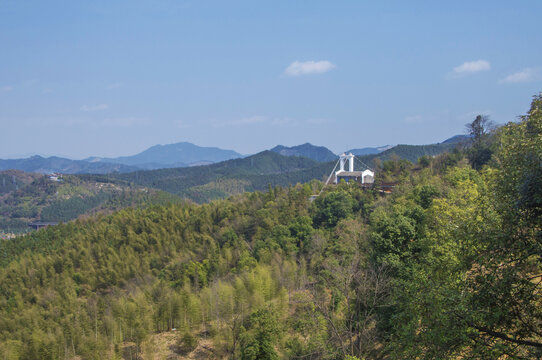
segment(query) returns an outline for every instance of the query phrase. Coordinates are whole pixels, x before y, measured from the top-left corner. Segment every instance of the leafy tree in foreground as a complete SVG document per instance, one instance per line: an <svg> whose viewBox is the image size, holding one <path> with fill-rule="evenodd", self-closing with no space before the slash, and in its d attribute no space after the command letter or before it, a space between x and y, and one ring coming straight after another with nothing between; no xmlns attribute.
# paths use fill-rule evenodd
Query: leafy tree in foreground
<svg viewBox="0 0 542 360"><path fill-rule="evenodd" d="M422 243L420 262L410 267L402 287L396 293L399 310L394 315L401 341L390 344L397 357L413 358L451 358L464 356L474 358L536 358L542 356L542 232L542 189L538 184L542 160L542 98L536 96L530 110L520 123L507 124L499 133L500 148L496 154L497 168L490 168L480 174L467 169L451 169L447 176L450 186L444 199L434 199L427 212L428 231Z"/></svg>
<svg viewBox="0 0 542 360"><path fill-rule="evenodd" d="M493 151L489 142L490 138L490 134L495 128L494 123L490 120L488 116L478 115L473 122L466 125L467 130L472 140L472 145L468 152L468 158L473 168L480 170L482 166L488 163L491 158Z"/></svg>

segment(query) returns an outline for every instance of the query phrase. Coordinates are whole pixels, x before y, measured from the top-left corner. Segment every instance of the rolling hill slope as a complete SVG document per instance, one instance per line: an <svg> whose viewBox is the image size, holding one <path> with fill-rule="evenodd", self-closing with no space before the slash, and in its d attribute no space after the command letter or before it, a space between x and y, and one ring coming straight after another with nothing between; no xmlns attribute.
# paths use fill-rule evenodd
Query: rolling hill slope
<svg viewBox="0 0 542 360"><path fill-rule="evenodd" d="M82 215L96 212L117 210L129 206L181 201L174 195L158 190L152 190L141 187L132 187L127 184L119 184L99 182L82 179L72 175L65 175L61 181L53 181L47 176L40 174L11 170L0 172L0 232L9 233L19 233L29 231L28 223L36 221L59 222L66 222Z"/></svg>
<svg viewBox="0 0 542 360"><path fill-rule="evenodd" d="M291 147L287 147L279 145L271 149L271 151L278 153L284 156L292 156L305 157L320 162L324 162L336 160L338 156L325 147L321 146L316 146L309 143L307 143L300 145Z"/></svg>
<svg viewBox="0 0 542 360"><path fill-rule="evenodd" d="M457 145L457 143L438 143L440 144L420 145L398 145L380 153L366 156L360 158L370 162L377 157L384 161L389 160L396 156L401 159L405 159L414 163L422 156L433 156L453 150Z"/></svg>
<svg viewBox="0 0 542 360"><path fill-rule="evenodd" d="M211 165L180 168L163 169L148 171L140 171L124 174L111 174L106 176L82 175L82 179L91 179L108 182L112 181L121 184L127 184L131 183L143 186L162 190L200 202L207 201L211 199L224 197L232 193L242 192L250 190L265 189L268 183L264 179L272 175L281 176L303 169L315 167L319 162L303 157L286 157L271 151L265 151L258 154L244 158L230 160ZM205 191L206 195L194 195L194 189L206 185L214 190ZM233 188L239 191L224 191L224 188Z"/></svg>

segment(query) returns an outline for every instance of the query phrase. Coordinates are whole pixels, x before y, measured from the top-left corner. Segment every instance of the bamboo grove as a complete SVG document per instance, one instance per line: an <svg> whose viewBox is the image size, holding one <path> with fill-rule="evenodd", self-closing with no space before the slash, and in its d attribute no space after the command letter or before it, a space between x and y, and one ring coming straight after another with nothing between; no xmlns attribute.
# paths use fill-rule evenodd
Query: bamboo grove
<svg viewBox="0 0 542 360"><path fill-rule="evenodd" d="M343 183L328 189L311 204L307 199L323 185L318 181L287 188L274 187L265 192L248 193L201 205L188 203L125 209L113 214L78 220L0 243L0 359L152 359L158 350L156 335L176 331L176 353L187 354L205 340L214 358L249 359L401 359L536 358L542 356L542 307L540 290L542 277L542 96L536 96L528 113L519 122L510 123L492 131L475 133L472 146L432 158L421 158L417 165L395 159L381 164L377 181L398 181L392 195Z"/></svg>

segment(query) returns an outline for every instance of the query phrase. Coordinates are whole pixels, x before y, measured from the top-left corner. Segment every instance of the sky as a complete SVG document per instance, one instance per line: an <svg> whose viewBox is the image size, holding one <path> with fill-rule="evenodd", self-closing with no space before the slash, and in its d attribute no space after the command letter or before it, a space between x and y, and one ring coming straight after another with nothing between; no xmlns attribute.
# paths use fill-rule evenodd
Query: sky
<svg viewBox="0 0 542 360"><path fill-rule="evenodd" d="M0 158L17 158L36 154L80 159L92 156L130 156L154 145L187 141L202 146L216 146L249 155L279 145L293 146L307 142L327 147L337 153L348 149L391 144L433 144L465 131L465 125L481 113L498 123L514 121L528 110L532 97L542 91L542 51L539 19L542 12L542 1L316 1L228 1L137 0L93 1L36 1L0 0Z"/></svg>

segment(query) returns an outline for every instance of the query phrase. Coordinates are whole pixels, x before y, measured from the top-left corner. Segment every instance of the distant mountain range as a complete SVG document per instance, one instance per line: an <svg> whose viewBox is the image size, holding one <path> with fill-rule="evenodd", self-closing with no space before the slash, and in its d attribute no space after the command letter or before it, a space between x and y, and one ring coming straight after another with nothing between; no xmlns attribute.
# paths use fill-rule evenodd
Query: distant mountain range
<svg viewBox="0 0 542 360"><path fill-rule="evenodd" d="M126 165L149 170L163 168L181 167L210 164L223 161L242 157L242 155L232 150L226 150L215 147L201 147L188 142L179 142L179 143L164 145L156 145L136 155L113 158L100 158L96 157L85 159L86 161L94 163L98 162L107 163L114 163Z"/></svg>
<svg viewBox="0 0 542 360"><path fill-rule="evenodd" d="M133 184L162 190L200 203L248 191L265 190L270 186L286 186L309 182L314 179L324 180L333 168L338 157L326 148L307 144L298 146L292 147L278 146L270 150L242 158L234 159L205 166L200 166L143 171L121 174L111 174L106 176L94 175L81 175L84 179L103 182L117 182L121 184ZM383 161L395 158L405 159L415 163L422 155L432 156L453 150L461 138L454 137L455 141L449 139L442 143L426 145L398 145L375 154L356 156L355 169L361 169L364 165L374 167L377 158Z"/></svg>
<svg viewBox="0 0 542 360"><path fill-rule="evenodd" d="M105 163L94 163L83 160L74 160L57 157L51 157L45 158L37 155L29 158L21 159L16 159L0 160L0 170L16 169L28 172L43 173L45 174L58 172L67 174L90 173L95 173L100 174L116 172L129 172L138 170L138 168L121 164Z"/></svg>
<svg viewBox="0 0 542 360"><path fill-rule="evenodd" d="M154 169L206 165L231 159L242 157L242 155L232 150L225 150L214 147L202 147L186 142L154 146L136 155L113 158L107 158L93 157L82 160L73 160L65 158L33 156L29 158L19 159L0 160L0 170L16 169L28 172L78 174L86 173L103 174L116 172L121 173L131 172L139 170L150 170Z"/></svg>
<svg viewBox="0 0 542 360"><path fill-rule="evenodd" d="M331 151L325 147L321 146L316 146L309 143L306 143L301 145L290 147L286 147L282 145L279 145L271 149L272 152L278 153L284 156L297 156L306 157L314 160L319 162L323 162L332 161L339 157Z"/></svg>
<svg viewBox="0 0 542 360"><path fill-rule="evenodd" d="M156 145L136 155L111 158L92 157L82 160L74 160L57 157L49 157L33 156L29 158L19 159L0 160L0 170L14 169L29 172L43 173L88 174L126 173L144 170L152 170L168 168L179 168L214 164L244 157L240 154L231 150L226 150L215 147L202 147L186 142L181 142L176 144L162 145ZM464 135L457 135L438 144L424 145L405 145L357 148L348 150L357 156L369 157L365 160L370 161L377 156L383 160L391 158L392 154L414 162L422 155L435 155L453 148L458 144L468 142L470 136ZM293 156L306 158L321 163L337 160L338 156L325 147L306 143L301 145L290 147L279 145L269 151L287 157Z"/></svg>

